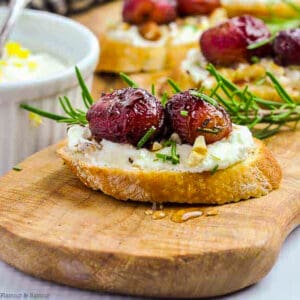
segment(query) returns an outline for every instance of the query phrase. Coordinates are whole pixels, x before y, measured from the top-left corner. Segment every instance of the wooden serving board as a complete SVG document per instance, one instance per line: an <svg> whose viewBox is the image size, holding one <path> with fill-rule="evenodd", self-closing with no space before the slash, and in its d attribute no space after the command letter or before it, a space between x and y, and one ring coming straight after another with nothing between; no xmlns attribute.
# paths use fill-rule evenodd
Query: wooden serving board
<svg viewBox="0 0 300 300"><path fill-rule="evenodd" d="M152 221L152 217L144 213L151 205L129 202L121 202L87 188L76 178L55 154L57 146L53 146L34 155L20 164L22 172L11 171L0 180L0 258L20 270L37 277L80 288L135 295L163 297L182 297L186 298L222 295L248 286L260 280L270 271L278 255L281 245L291 230L300 223L300 131L285 133L271 139L268 143L282 166L284 175L281 188L264 197L218 207L219 214L211 217L202 216L183 223L175 223L171 221L172 214L188 206L166 205L167 218Z"/></svg>

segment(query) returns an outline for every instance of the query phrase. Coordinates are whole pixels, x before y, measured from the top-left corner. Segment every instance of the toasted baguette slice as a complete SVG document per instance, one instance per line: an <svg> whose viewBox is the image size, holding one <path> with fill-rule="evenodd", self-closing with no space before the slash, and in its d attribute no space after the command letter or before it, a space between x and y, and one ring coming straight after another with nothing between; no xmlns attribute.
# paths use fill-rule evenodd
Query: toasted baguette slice
<svg viewBox="0 0 300 300"><path fill-rule="evenodd" d="M229 17L236 16L246 14L263 17L270 17L274 16L279 17L293 17L297 16L297 11L291 7L292 6L282 0L254 0L250 1L230 0L221 0L221 5L227 10ZM300 6L300 0L292 0L291 2L296 5Z"/></svg>
<svg viewBox="0 0 300 300"><path fill-rule="evenodd" d="M189 17L178 21L169 25L157 26L162 35L160 39L152 42L144 39L136 30L136 26L125 23L121 23L106 29L99 38L101 49L100 59L97 69L98 72L102 72L117 73L122 72L131 73L150 72L164 70L172 68L178 65L185 57L189 50L198 46L199 42L199 37L204 30L221 22L227 19L227 14L224 9L218 8L208 16L196 17ZM124 33L132 32L138 41L128 40L123 36L121 40L119 35L115 36L115 32L123 29ZM193 28L190 32L184 30L188 27ZM178 36L185 36L178 39Z"/></svg>
<svg viewBox="0 0 300 300"><path fill-rule="evenodd" d="M104 167L98 167L84 163L82 154L73 154L65 147L59 148L58 153L66 163L85 185L95 190L100 190L104 193L120 200L131 200L147 202L159 202L217 204L222 204L265 195L274 189L278 188L282 177L281 170L277 162L270 152L262 142L256 140L256 147L253 153L244 161L234 165L226 169L217 171L213 176L210 172L197 173L166 171L128 170Z"/></svg>

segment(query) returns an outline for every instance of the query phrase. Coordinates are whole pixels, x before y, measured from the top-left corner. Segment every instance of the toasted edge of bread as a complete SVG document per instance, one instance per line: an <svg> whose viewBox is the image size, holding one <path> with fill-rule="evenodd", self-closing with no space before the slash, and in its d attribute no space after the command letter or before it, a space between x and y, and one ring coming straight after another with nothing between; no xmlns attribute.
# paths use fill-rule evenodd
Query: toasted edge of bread
<svg viewBox="0 0 300 300"><path fill-rule="evenodd" d="M220 170L213 174L209 172L196 173L186 172L142 170L128 170L88 165L81 159L79 154L74 155L65 147L59 148L58 153L66 163L85 185L95 190L100 190L104 193L120 200L133 200L137 201L162 203L162 202L185 203L222 204L262 196L279 187L282 176L280 167L271 153L261 141L256 140L256 148L245 161L236 164L224 170Z"/></svg>
<svg viewBox="0 0 300 300"><path fill-rule="evenodd" d="M97 67L97 71L102 72L108 72L117 73L119 72L134 73L146 71L156 71L160 70L165 69L166 61L167 50L165 45L158 46L152 47L138 47L122 41L112 39L107 35L103 34L100 38L101 51L99 63Z"/></svg>

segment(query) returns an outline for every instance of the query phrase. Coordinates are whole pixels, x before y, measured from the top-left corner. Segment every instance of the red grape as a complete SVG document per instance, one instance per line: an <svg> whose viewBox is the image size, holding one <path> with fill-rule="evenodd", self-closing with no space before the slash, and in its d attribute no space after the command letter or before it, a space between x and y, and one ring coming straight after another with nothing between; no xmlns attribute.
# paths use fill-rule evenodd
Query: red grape
<svg viewBox="0 0 300 300"><path fill-rule="evenodd" d="M120 143L128 143L136 146L140 140L148 131L151 127L155 127L156 131L152 138L159 133L162 128L164 121L164 113L163 108L159 100L145 90L138 88L126 88L124 89L116 90L111 93L105 94L100 97L99 101L94 104L89 110L87 114L87 119L93 136L98 142L102 139L106 139L113 142Z"/></svg>
<svg viewBox="0 0 300 300"><path fill-rule="evenodd" d="M265 45L256 49L250 50L246 49L249 45L266 39L270 37L270 33L264 22L251 16L245 15L246 16L236 17L231 19L213 28L209 29L202 34L200 41L200 46L203 54L209 62L218 65L231 65L235 63L251 60L251 57L256 56L261 57L272 53L272 48L270 44Z"/></svg>
<svg viewBox="0 0 300 300"><path fill-rule="evenodd" d="M220 6L220 0L177 0L178 4L178 8L179 14L183 16L192 15L208 14L212 12L215 9Z"/></svg>
<svg viewBox="0 0 300 300"><path fill-rule="evenodd" d="M296 28L298 29L293 29L282 31L279 33L274 42L275 62L281 65L287 66L288 65L300 65L300 28Z"/></svg>
<svg viewBox="0 0 300 300"><path fill-rule="evenodd" d="M225 109L219 105L215 106L198 97L191 94L191 91L184 91L186 92L179 93L173 96L168 102L166 108L167 118L172 128L172 130L178 134L184 143L193 144L196 138L201 135L204 136L207 144L213 143L227 136L232 130L232 124L229 116Z"/></svg>
<svg viewBox="0 0 300 300"><path fill-rule="evenodd" d="M125 0L123 7L123 21L133 24L140 24L151 21L155 22L158 24L166 24L171 22L175 20L177 16L177 5L175 0Z"/></svg>

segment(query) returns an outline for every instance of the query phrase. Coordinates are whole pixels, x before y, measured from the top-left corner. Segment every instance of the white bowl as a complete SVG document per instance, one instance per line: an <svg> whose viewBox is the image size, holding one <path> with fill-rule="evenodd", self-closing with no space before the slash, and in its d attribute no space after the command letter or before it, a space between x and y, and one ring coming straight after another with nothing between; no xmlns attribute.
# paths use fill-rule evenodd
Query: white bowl
<svg viewBox="0 0 300 300"><path fill-rule="evenodd" d="M76 77L74 67L78 66L88 86L91 87L93 76L99 57L99 46L97 38L85 27L69 19L53 14L30 10L26 10L20 18L11 39L20 43L34 52L45 52L53 55L67 63L68 67L62 72L54 76L39 80L25 82L7 83L0 83L0 175L31 154L65 137L66 129L63 125L50 120L43 119L43 123L38 127L34 127L28 117L28 112L19 108L20 103L26 103L50 111L61 114L63 113L58 101L58 97L66 95L71 99L75 107L82 107L81 92ZM3 7L0 11L0 22L2 22L7 10Z"/></svg>

